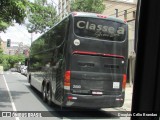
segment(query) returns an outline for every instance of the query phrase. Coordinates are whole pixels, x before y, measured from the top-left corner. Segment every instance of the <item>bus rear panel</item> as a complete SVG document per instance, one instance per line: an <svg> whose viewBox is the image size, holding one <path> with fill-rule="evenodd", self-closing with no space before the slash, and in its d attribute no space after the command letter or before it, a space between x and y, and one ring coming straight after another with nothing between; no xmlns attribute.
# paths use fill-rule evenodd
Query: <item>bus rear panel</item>
<svg viewBox="0 0 160 120"><path fill-rule="evenodd" d="M91 15L86 15L88 14L82 15L76 14L72 15L71 23L70 36L69 35L70 40L68 41L67 48L68 55L67 60L68 60L67 65L67 69L64 76L64 100L63 102L64 106L78 107L97 108L122 107L124 100L126 79L127 64L128 52L128 31L127 24L122 21L108 17L100 16L95 14Z"/></svg>

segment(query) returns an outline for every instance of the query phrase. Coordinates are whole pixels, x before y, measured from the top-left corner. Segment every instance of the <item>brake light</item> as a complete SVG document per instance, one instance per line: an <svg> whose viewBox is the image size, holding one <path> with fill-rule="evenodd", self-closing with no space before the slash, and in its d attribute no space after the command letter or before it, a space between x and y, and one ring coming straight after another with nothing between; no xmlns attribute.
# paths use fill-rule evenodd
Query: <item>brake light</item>
<svg viewBox="0 0 160 120"><path fill-rule="evenodd" d="M125 59L124 56L114 54L110 54L100 53L95 52L81 51L73 51L72 55L73 54L77 54L86 55L94 55L108 57L112 57Z"/></svg>
<svg viewBox="0 0 160 120"><path fill-rule="evenodd" d="M124 23L127 23L127 20L125 18Z"/></svg>
<svg viewBox="0 0 160 120"><path fill-rule="evenodd" d="M103 18L107 18L107 16L99 14L97 14L97 17Z"/></svg>
<svg viewBox="0 0 160 120"><path fill-rule="evenodd" d="M68 100L72 100L73 97L72 96L68 96Z"/></svg>
<svg viewBox="0 0 160 120"><path fill-rule="evenodd" d="M74 12L72 13L74 17L75 16L77 15L77 12Z"/></svg>
<svg viewBox="0 0 160 120"><path fill-rule="evenodd" d="M125 89L126 85L126 78L127 80L126 74L123 74L123 78L122 85L122 89Z"/></svg>
<svg viewBox="0 0 160 120"><path fill-rule="evenodd" d="M73 54L77 54L90 55L96 55L97 53L96 52L92 52L82 51L74 51Z"/></svg>
<svg viewBox="0 0 160 120"><path fill-rule="evenodd" d="M77 98L78 97L68 96L68 100L76 100Z"/></svg>
<svg viewBox="0 0 160 120"><path fill-rule="evenodd" d="M65 73L64 82L64 86L70 86L70 73L71 75L70 71L66 71Z"/></svg>

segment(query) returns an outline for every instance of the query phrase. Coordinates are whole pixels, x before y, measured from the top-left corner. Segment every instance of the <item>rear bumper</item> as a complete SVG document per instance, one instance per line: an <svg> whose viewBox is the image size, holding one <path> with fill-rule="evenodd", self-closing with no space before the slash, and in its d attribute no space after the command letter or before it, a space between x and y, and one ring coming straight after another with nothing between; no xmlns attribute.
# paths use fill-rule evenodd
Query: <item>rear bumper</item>
<svg viewBox="0 0 160 120"><path fill-rule="evenodd" d="M70 107L77 107L92 108L109 108L118 107L122 107L124 102L124 93L120 94L122 95L106 95L98 96L88 95L72 94L66 94L66 97L65 95L63 106ZM68 98L69 96L69 100Z"/></svg>

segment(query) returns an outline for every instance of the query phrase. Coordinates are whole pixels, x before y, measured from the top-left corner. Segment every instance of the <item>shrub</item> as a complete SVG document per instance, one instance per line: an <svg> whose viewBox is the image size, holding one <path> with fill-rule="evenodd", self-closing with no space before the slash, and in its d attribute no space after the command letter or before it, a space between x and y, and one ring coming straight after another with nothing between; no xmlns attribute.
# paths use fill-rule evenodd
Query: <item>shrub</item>
<svg viewBox="0 0 160 120"><path fill-rule="evenodd" d="M24 63L25 59L26 58L22 55L11 55L13 56L9 55L3 55L5 54L1 55L0 56L0 65L2 65L3 66L5 71L13 67L14 67L15 64L19 62Z"/></svg>

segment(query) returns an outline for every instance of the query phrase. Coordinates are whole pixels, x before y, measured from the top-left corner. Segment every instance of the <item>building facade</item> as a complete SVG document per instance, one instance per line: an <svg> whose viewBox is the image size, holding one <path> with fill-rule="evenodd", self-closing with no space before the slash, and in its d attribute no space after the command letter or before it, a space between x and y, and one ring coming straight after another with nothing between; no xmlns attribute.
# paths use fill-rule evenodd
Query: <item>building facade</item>
<svg viewBox="0 0 160 120"><path fill-rule="evenodd" d="M9 47L7 47L7 42L2 40L0 37L0 40L1 44L0 44L4 54L12 55L16 55L23 54L27 57L29 54L29 46L25 45L24 46L22 42L12 42L11 40L11 46Z"/></svg>
<svg viewBox="0 0 160 120"><path fill-rule="evenodd" d="M71 0L58 0L58 12L60 19L62 19L70 13L70 4Z"/></svg>
<svg viewBox="0 0 160 120"><path fill-rule="evenodd" d="M134 3L129 2L125 2L117 0L105 0L104 3L106 7L105 8L105 9L102 14L104 14L108 16L113 16L127 21L128 22L135 20L136 14L136 2Z"/></svg>

